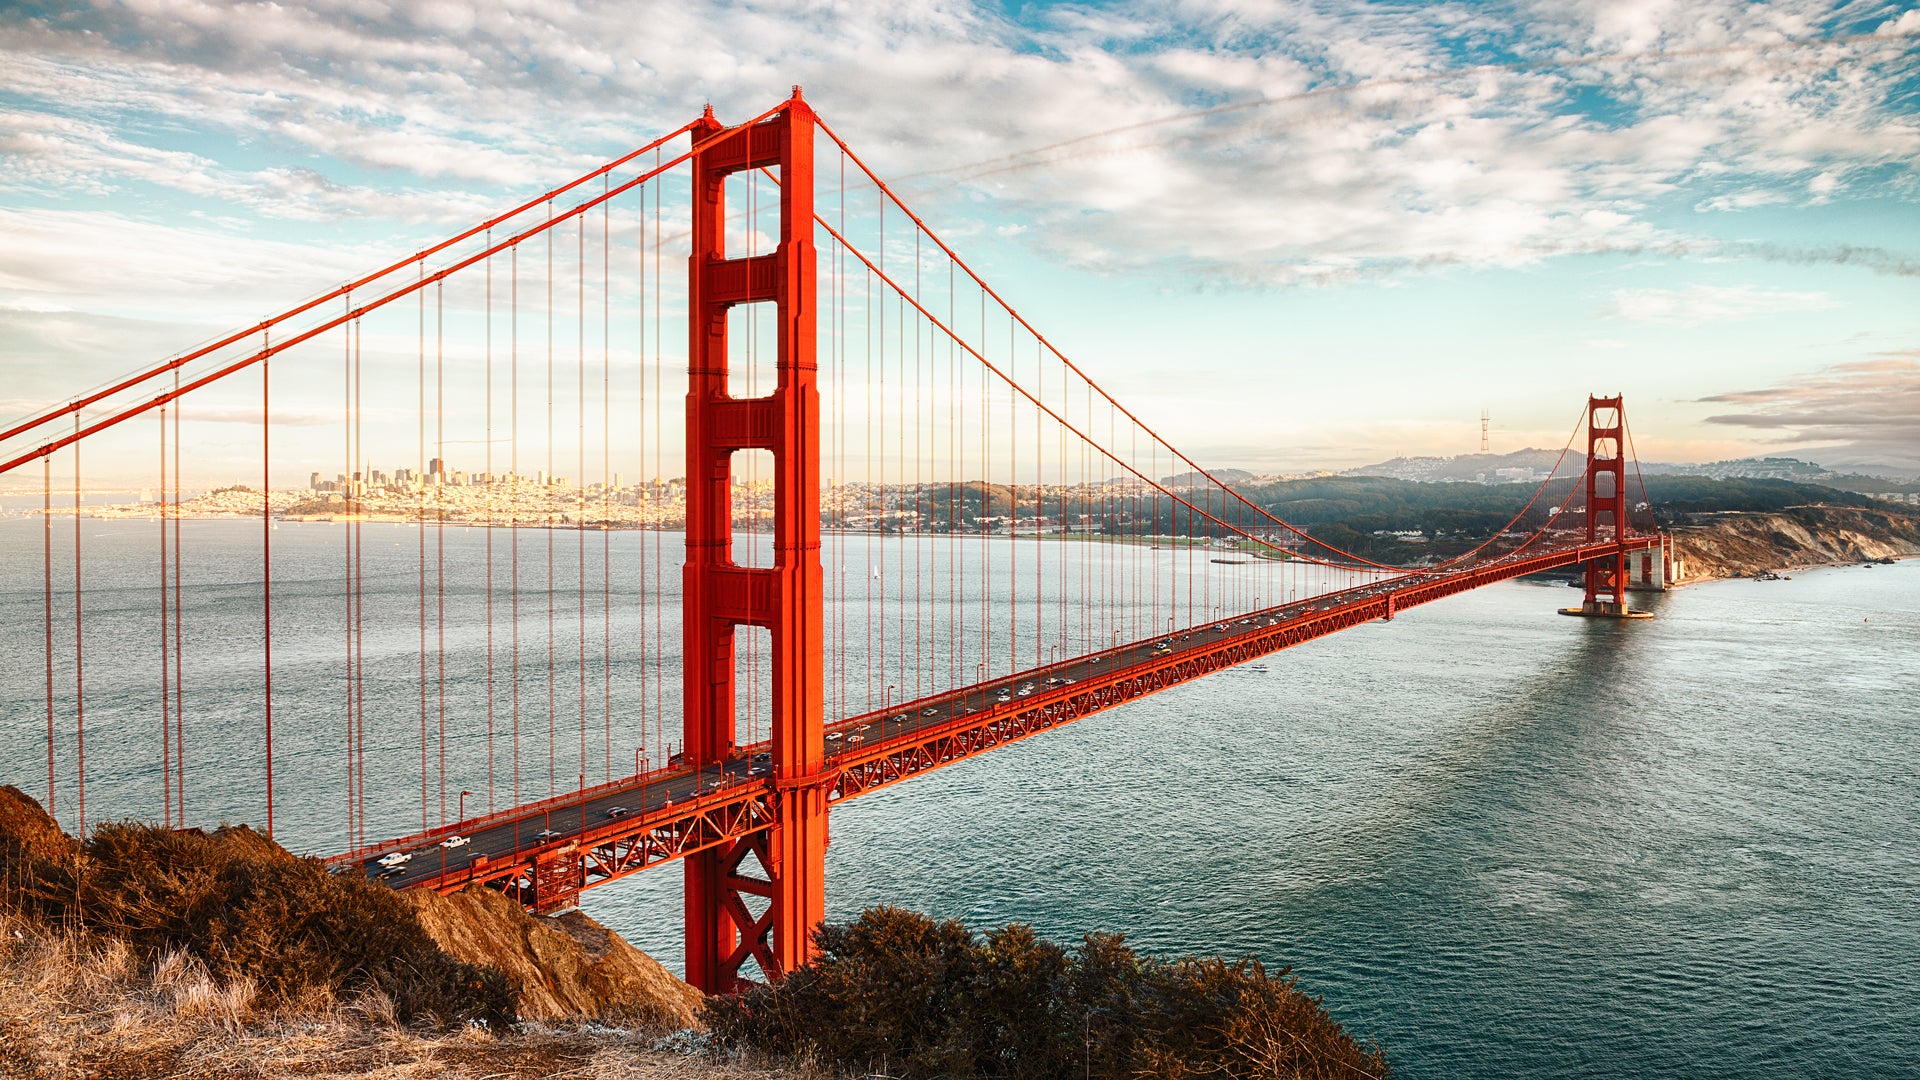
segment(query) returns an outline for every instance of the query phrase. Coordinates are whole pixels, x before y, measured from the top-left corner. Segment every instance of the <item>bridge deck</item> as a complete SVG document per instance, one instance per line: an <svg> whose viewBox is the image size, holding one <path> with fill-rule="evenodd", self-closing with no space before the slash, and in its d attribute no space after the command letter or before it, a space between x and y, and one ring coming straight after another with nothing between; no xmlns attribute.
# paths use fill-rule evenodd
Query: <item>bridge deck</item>
<svg viewBox="0 0 1920 1080"><path fill-rule="evenodd" d="M826 769L813 776L780 781L770 776L765 743L753 744L722 766L666 768L336 856L328 861L338 870L380 874L379 859L399 851L412 856L385 879L392 885L452 891L472 882L492 882L542 910L570 904L580 890L755 833L773 823L776 785L823 787L836 803L1157 691L1415 606L1496 582L1575 564L1618 550L1607 544L1567 544L1492 560L1457 572L1410 574L1233 617L1231 621L1158 636L828 725ZM1628 550L1652 548L1657 538L1633 537ZM446 849L440 842L455 835L468 838L463 846Z"/></svg>

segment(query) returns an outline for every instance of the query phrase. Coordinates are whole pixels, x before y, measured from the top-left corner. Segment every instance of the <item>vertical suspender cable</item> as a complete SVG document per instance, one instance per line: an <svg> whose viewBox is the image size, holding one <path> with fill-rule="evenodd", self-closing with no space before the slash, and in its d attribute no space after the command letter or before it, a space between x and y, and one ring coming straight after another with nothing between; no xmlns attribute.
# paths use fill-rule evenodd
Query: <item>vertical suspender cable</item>
<svg viewBox="0 0 1920 1080"><path fill-rule="evenodd" d="M82 586L81 474L81 446L77 440L74 444L74 579L76 723L76 745L78 830L75 835L84 839L86 832L84 730L84 692ZM79 414L76 410L75 419L76 435L80 426Z"/></svg>
<svg viewBox="0 0 1920 1080"><path fill-rule="evenodd" d="M610 546L610 532L608 524L613 483L610 468L610 296L612 284L610 274L610 207L603 201L602 274L602 365L603 373L601 438L603 451L602 474L602 589L603 611L602 638L603 666L602 671L605 779L610 782L612 754L611 745ZM603 177L603 195L610 182Z"/></svg>
<svg viewBox="0 0 1920 1080"><path fill-rule="evenodd" d="M554 281L553 269L554 241L553 231L550 226L545 232L546 246L546 437L547 449L544 490L540 492L543 510L547 560L546 590L547 608L547 670L549 746L549 798L557 793L556 734L556 674L554 550L554 525L552 499L554 480L553 378L554 336L553 303ZM548 221L552 220L553 207L550 199L547 205Z"/></svg>
<svg viewBox="0 0 1920 1080"><path fill-rule="evenodd" d="M428 759L427 744L427 631L426 608L426 504L428 483L424 433L425 372L424 355L424 312L425 290L417 291L418 303L417 370L418 392L416 413L417 433L417 476L418 495L415 527L417 534L418 560L418 579L419 662L418 666L421 804L421 831L429 827ZM424 260L417 264L419 276L424 279Z"/></svg>
<svg viewBox="0 0 1920 1080"><path fill-rule="evenodd" d="M272 526L270 446L270 406L269 359L265 354L269 349L269 332L263 331L263 356L260 364L262 380L262 492L263 518L262 541L263 573L263 630L264 708L266 803L266 833L270 840L274 834L273 763L272 602L271 530Z"/></svg>
<svg viewBox="0 0 1920 1080"><path fill-rule="evenodd" d="M43 530L44 614L47 736L47 814L57 818L58 813L55 801L56 790L53 649L51 502L50 455L43 457Z"/></svg>
<svg viewBox="0 0 1920 1080"><path fill-rule="evenodd" d="M579 691L579 787L583 792L587 761L586 732L586 558L585 543L586 529L585 392L585 258L584 243L586 214L577 216L576 339L576 371L577 493L578 518L576 522L578 587L577 659Z"/></svg>
<svg viewBox="0 0 1920 1080"><path fill-rule="evenodd" d="M173 406L173 810L180 818L180 828L186 828L186 614L186 594L180 591L180 560L187 550L180 545L180 414L187 410L176 397ZM173 392L180 393L180 370L173 371Z"/></svg>
<svg viewBox="0 0 1920 1080"><path fill-rule="evenodd" d="M363 347L362 323L358 318L353 322L353 363L352 438L354 454L349 473L353 503L352 537L353 561L354 714L352 720L354 740L356 821L360 832L359 845L364 846L367 826L364 685L365 661L364 638L364 527L361 510L362 476L371 471L365 468L364 434L362 429ZM178 591L176 587L176 611L178 607Z"/></svg>
<svg viewBox="0 0 1920 1080"><path fill-rule="evenodd" d="M518 399L517 355L518 351L517 244L510 248L510 377L509 474L513 480L508 490L508 520L510 576L510 631L513 782L513 804L519 806L521 799L520 750L519 575L517 516L522 483L517 464L518 445L517 441Z"/></svg>
<svg viewBox="0 0 1920 1080"><path fill-rule="evenodd" d="M493 262L490 254L485 262L485 316L484 349L485 386L484 461L486 476L484 492L486 572L485 576L487 771L488 775L487 802L489 816L495 811L495 698L494 661L494 538L495 528L493 496L498 479L494 474L493 453L493 339L492 330ZM491 229L486 233L486 246L491 249Z"/></svg>
<svg viewBox="0 0 1920 1080"><path fill-rule="evenodd" d="M445 601L445 488L448 480L444 433L444 280L435 285L436 321L436 457L439 463L435 473L435 565L436 581L438 733L440 824L445 825L447 818L446 739L446 624Z"/></svg>
<svg viewBox="0 0 1920 1080"><path fill-rule="evenodd" d="M355 796L354 668L353 606L352 489L349 485L345 495L350 512L343 524L343 560L345 624L345 724L346 738L345 756L347 847L350 851L357 846ZM343 449L344 479L352 474L352 391L353 327L347 324L343 329ZM351 311L351 293L345 299L347 310Z"/></svg>
<svg viewBox="0 0 1920 1080"><path fill-rule="evenodd" d="M647 188L639 188L639 283L634 304L639 310L635 355L639 364L636 375L639 385L639 401L633 415L639 428L636 433L636 456L639 461L639 519L643 528L647 527L653 488L646 482L654 475L647 468L647 317L647 288L652 285L647 279ZM639 745L643 750L647 745L647 657L657 654L657 646L647 647L647 537L644 533L636 544L640 572L633 576L639 595Z"/></svg>
<svg viewBox="0 0 1920 1080"><path fill-rule="evenodd" d="M169 640L167 563L168 559L166 426L168 409L164 405L159 411L159 554L160 613L159 618L161 732L162 752L163 826L170 826L172 821L172 779Z"/></svg>

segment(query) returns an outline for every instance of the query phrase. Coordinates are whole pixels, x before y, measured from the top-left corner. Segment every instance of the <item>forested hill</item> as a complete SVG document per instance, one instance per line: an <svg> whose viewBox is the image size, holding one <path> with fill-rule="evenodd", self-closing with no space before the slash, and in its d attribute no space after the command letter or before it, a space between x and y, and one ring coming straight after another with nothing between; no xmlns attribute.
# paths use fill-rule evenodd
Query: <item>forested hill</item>
<svg viewBox="0 0 1920 1080"><path fill-rule="evenodd" d="M1404 540L1379 533L1417 532L1439 555L1466 541L1486 538L1504 527L1538 491L1538 484L1427 483L1379 477L1338 476L1277 482L1240 489L1247 498L1273 514L1308 530L1318 539L1364 556L1383 551L1405 552ZM1901 509L1858 494L1817 485L1766 479L1726 479L1672 475L1646 477L1643 484L1655 520L1664 525L1679 523L1695 515L1728 511L1771 512L1806 504ZM1583 503L1583 493L1572 492L1578 475L1554 482L1526 514L1521 526L1531 529L1545 522L1551 508L1564 504L1572 493L1574 507ZM1627 495L1632 503L1641 503L1641 479L1630 475ZM1636 514L1636 524L1645 528L1646 518Z"/></svg>

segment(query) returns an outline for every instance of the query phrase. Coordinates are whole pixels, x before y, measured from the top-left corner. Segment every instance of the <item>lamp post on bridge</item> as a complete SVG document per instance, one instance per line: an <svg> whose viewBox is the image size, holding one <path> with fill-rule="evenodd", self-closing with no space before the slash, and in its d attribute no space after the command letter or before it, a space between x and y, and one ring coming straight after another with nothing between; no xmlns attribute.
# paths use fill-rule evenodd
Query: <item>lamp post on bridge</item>
<svg viewBox="0 0 1920 1080"><path fill-rule="evenodd" d="M464 806L464 799L471 794L471 791L465 790L459 791L459 811L458 816L460 821L465 821Z"/></svg>

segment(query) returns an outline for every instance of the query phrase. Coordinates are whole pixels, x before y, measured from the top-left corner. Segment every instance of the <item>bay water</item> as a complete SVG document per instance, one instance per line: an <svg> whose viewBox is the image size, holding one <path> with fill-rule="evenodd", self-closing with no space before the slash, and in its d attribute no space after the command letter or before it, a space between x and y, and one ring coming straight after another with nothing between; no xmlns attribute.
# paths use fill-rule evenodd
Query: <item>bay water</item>
<svg viewBox="0 0 1920 1080"><path fill-rule="evenodd" d="M1623 623L1560 617L1574 590L1522 581L1484 588L1221 673L851 802L833 812L828 863L830 918L891 903L982 927L1019 920L1064 943L1089 930L1118 931L1148 954L1249 954L1292 973L1358 1036L1380 1040L1401 1075L1417 1077L1603 1076L1786 1077L1920 1074L1920 561L1811 571L1778 582L1716 581L1640 599L1658 617ZM188 816L195 824L261 819L259 731L257 523L189 522ZM341 847L339 527L287 527L275 532L277 834L296 851ZM89 820L159 814L155 578L147 522L86 520ZM677 690L677 621L620 610L645 574L616 587L608 637L542 639L545 597L522 616L539 663L556 643L562 690L581 674L607 700L604 733L562 711L550 736L546 676L528 687L526 798L657 751ZM413 561L418 530L368 525L370 610L395 624L368 637L370 787L398 792L373 810L375 834L389 836L438 813L440 791L419 789ZM45 796L46 702L40 523L0 520L0 780ZM453 791L479 791L484 749L474 732L488 628L464 575L449 607ZM670 865L586 893L585 910L677 969L680 962L680 871ZM56 808L73 825L70 609L57 605ZM677 536L616 534L607 543L671 558L653 600L678 591ZM842 635L841 686L873 670L866 638ZM544 574L545 540L521 536L528 575ZM1105 545L1064 542L1063 561L1098 560ZM448 530L456 546L480 543L481 530ZM498 761L493 798L512 797Z"/></svg>

